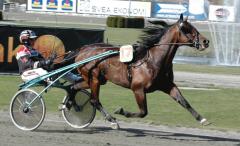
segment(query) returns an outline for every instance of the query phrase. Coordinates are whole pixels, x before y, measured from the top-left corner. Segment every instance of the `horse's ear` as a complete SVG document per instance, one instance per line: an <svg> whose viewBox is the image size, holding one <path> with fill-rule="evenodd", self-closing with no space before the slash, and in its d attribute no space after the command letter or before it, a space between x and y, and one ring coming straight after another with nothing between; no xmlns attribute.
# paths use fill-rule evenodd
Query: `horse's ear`
<svg viewBox="0 0 240 146"><path fill-rule="evenodd" d="M178 21L178 24L181 28L183 24L183 13L182 15L181 13L180 18Z"/></svg>
<svg viewBox="0 0 240 146"><path fill-rule="evenodd" d="M180 23L183 22L183 14L181 13L179 21Z"/></svg>

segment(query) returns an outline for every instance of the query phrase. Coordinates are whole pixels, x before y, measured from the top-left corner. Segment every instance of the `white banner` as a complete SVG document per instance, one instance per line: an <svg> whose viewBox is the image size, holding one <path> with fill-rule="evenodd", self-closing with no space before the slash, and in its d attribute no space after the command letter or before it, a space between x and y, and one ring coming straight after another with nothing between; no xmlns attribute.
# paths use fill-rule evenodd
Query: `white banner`
<svg viewBox="0 0 240 146"><path fill-rule="evenodd" d="M234 22L235 20L235 18L234 7L230 6L222 6L214 5L210 5L209 12L209 20L216 21L223 21Z"/></svg>
<svg viewBox="0 0 240 146"><path fill-rule="evenodd" d="M32 11L46 11L63 12L76 12L76 1L78 0L28 0L27 10Z"/></svg>
<svg viewBox="0 0 240 146"><path fill-rule="evenodd" d="M151 15L151 4L150 2L146 2L128 1L124 1L106 0L78 0L77 13L97 14L102 15L112 15L131 16L137 16L150 17Z"/></svg>

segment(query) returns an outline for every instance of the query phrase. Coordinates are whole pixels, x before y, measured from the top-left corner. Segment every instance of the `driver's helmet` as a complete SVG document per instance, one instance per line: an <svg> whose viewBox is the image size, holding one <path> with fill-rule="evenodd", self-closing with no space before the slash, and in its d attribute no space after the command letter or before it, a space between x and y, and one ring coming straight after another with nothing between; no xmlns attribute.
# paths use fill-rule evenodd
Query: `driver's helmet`
<svg viewBox="0 0 240 146"><path fill-rule="evenodd" d="M37 36L34 31L30 30L25 30L21 32L19 37L20 43L28 43L30 39L34 39L38 37Z"/></svg>

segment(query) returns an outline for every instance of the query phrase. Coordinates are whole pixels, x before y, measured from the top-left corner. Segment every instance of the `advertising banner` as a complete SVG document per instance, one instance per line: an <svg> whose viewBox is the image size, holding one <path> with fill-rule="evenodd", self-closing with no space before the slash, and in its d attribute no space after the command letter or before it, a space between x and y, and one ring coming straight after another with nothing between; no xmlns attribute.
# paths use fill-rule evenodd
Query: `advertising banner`
<svg viewBox="0 0 240 146"><path fill-rule="evenodd" d="M61 5L60 7L62 11L76 11L76 8L75 10L76 6L76 0L75 1L71 0L62 0Z"/></svg>
<svg viewBox="0 0 240 146"><path fill-rule="evenodd" d="M189 3L181 3L183 4L175 3L161 3L153 2L152 5L152 17L158 18L171 19L178 19L181 13L182 14L185 16L188 16L189 19L200 20L207 20L207 9L206 11L207 3L204 1L206 0L189 0Z"/></svg>
<svg viewBox="0 0 240 146"><path fill-rule="evenodd" d="M151 13L151 4L150 2L146 2L128 1L124 1L106 0L78 0L77 13L88 14L107 15L112 15L131 16L135 16L150 17Z"/></svg>
<svg viewBox="0 0 240 146"><path fill-rule="evenodd" d="M166 3L153 3L152 10L152 17L159 18L174 19L178 19L180 15L180 14L184 14L185 16L188 15L188 4L182 4Z"/></svg>
<svg viewBox="0 0 240 146"><path fill-rule="evenodd" d="M2 12L3 8L3 0L0 0L0 9Z"/></svg>
<svg viewBox="0 0 240 146"><path fill-rule="evenodd" d="M189 18L189 19L202 20L207 20L208 16L208 8L209 6L208 1L204 0L189 0L188 14Z"/></svg>
<svg viewBox="0 0 240 146"><path fill-rule="evenodd" d="M46 7L46 9L51 11L52 10L58 10L59 5L58 4L58 0L47 0Z"/></svg>
<svg viewBox="0 0 240 146"><path fill-rule="evenodd" d="M62 12L72 12L76 13L76 10L77 0L28 0L27 10L32 11L45 11Z"/></svg>
<svg viewBox="0 0 240 146"><path fill-rule="evenodd" d="M233 6L224 6L214 5L210 5L209 14L209 20L216 21L222 21L233 22L235 21L235 17L234 8Z"/></svg>
<svg viewBox="0 0 240 146"><path fill-rule="evenodd" d="M28 0L28 9L33 10L43 10L43 0Z"/></svg>
<svg viewBox="0 0 240 146"><path fill-rule="evenodd" d="M34 48L41 52L43 56L46 56L53 51L63 54L68 51L77 49L84 45L88 44L97 43L103 42L104 34L104 30L98 29L90 30L84 29L62 28L56 28L34 27L22 26L4 25L0 25L0 31L2 35L0 37L0 72L18 72L18 67L17 62L15 56L17 52L19 45L19 36L20 32L26 29L30 29L37 33L38 38L35 43Z"/></svg>
<svg viewBox="0 0 240 146"><path fill-rule="evenodd" d="M105 15L112 15L131 16L135 16L150 17L151 15L151 2L126 1L108 0L28 0L27 6L27 10L30 11L34 11L55 12L66 12L77 13L86 14Z"/></svg>

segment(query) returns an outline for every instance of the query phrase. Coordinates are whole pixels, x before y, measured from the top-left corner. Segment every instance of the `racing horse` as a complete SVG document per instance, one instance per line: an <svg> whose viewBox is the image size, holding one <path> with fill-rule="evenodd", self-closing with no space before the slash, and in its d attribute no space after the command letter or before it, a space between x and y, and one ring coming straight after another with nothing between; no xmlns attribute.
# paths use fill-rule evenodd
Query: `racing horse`
<svg viewBox="0 0 240 146"><path fill-rule="evenodd" d="M156 91L162 91L169 95L183 107L188 110L197 121L204 125L209 122L198 113L183 96L174 81L173 68L173 64L172 62L178 48L183 45L193 47L200 51L201 51L209 47L209 40L199 33L199 32L187 19L184 19L181 13L179 20L175 23L170 25L163 21L158 21L152 22L155 26L145 28L144 33L138 46L135 51L135 57L133 61L129 63L124 63L119 61L119 55L113 55L84 64L77 69L80 74L84 78L84 82L78 84L79 88L90 88L91 92L91 102L106 118L109 121L113 124L117 124L115 118L110 115L103 107L99 98L100 86L106 83L106 81L110 81L115 84L132 90L135 96L137 104L139 108L139 112L131 112L119 107L115 112L115 114L119 114L129 118L136 117L143 118L148 114L146 94ZM80 49L79 53L75 59L76 62L101 53L111 50L119 51L119 47L103 43L93 44L84 46Z"/></svg>

